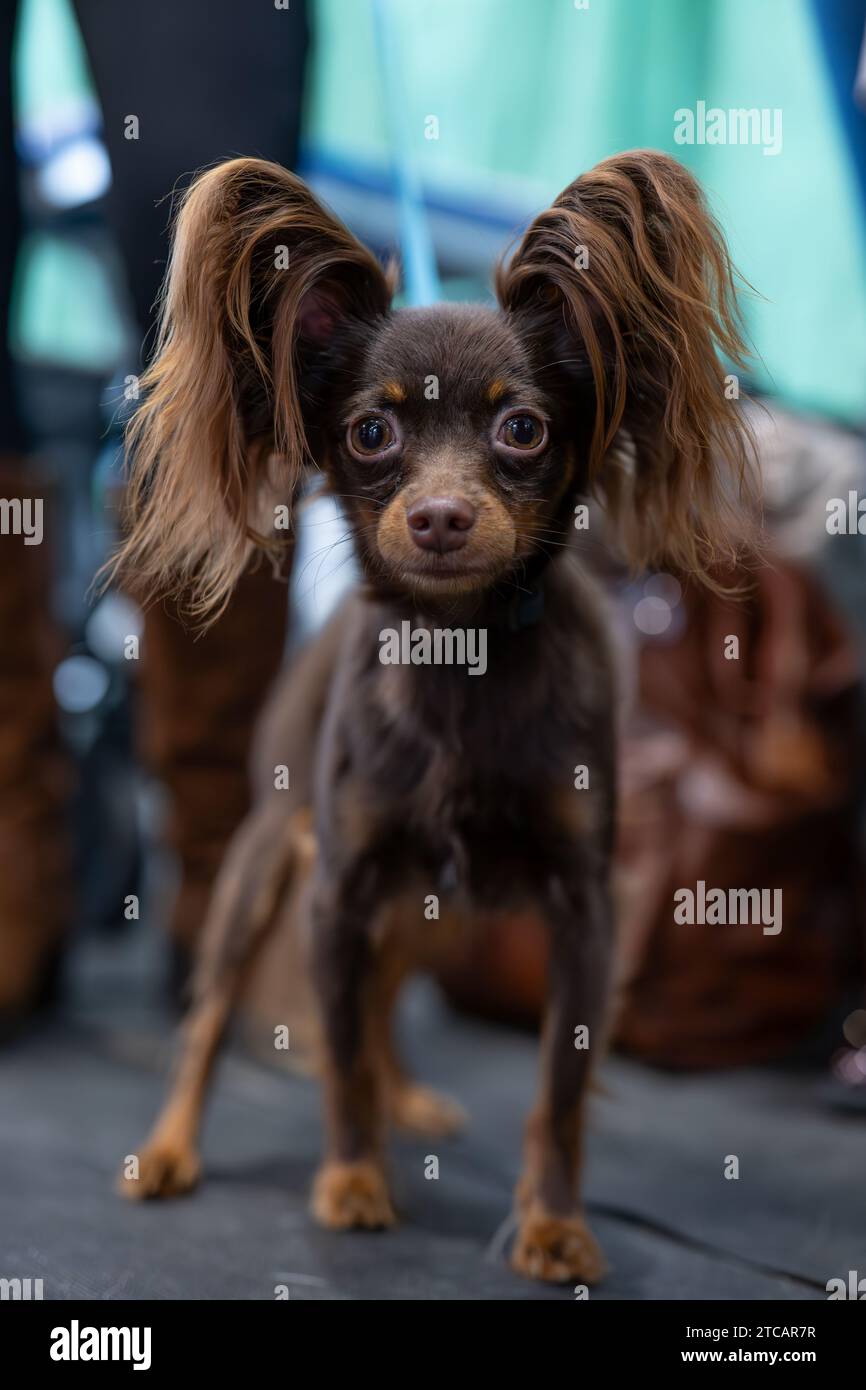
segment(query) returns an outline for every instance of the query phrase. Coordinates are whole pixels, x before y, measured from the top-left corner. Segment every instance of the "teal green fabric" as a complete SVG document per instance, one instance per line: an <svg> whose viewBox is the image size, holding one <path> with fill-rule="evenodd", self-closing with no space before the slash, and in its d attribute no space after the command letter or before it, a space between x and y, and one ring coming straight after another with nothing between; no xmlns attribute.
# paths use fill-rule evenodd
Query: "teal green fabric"
<svg viewBox="0 0 866 1390"><path fill-rule="evenodd" d="M20 249L16 299L11 336L12 347L20 358L111 375L129 344L118 314L113 290L103 262L89 249L46 235L27 237Z"/></svg>
<svg viewBox="0 0 866 1390"><path fill-rule="evenodd" d="M20 0L15 71L16 111L19 121L44 120L52 110L62 110L93 99L87 62L70 0Z"/></svg>
<svg viewBox="0 0 866 1390"><path fill-rule="evenodd" d="M573 177L610 153L636 146L655 146L681 157L702 179L743 273L760 294L745 301L759 384L792 404L856 422L866 417L866 230L806 0L590 0L584 9L573 0L389 0L401 52L405 118L420 173L429 189L527 215L544 205ZM325 155L387 167L384 112L369 0L315 0L317 46L309 96L308 141ZM86 92L86 71L70 28L68 0L27 0L29 18L18 62L20 102L31 114ZM781 109L783 138L781 153L768 157L759 145L676 145L675 112L703 101L708 107ZM21 297L30 319L21 326L22 341L51 341L52 296L36 292ZM62 277L44 274L39 284L59 293ZM73 331L74 316L66 313L61 334Z"/></svg>
<svg viewBox="0 0 866 1390"><path fill-rule="evenodd" d="M529 212L550 200L571 178L613 152L648 145L677 154L701 179L726 230L739 268L761 296L746 299L747 320L757 357L754 375L760 385L796 405L857 422L866 418L866 230L806 0L590 0L586 9L568 0L390 0L403 57L405 110L421 174L430 187ZM370 163L387 162L382 104L368 0L317 0L318 55L310 98L309 135L323 152ZM709 107L781 109L783 148L775 157L752 145L676 145L675 112L701 102ZM428 139L430 115L438 119L438 139Z"/></svg>

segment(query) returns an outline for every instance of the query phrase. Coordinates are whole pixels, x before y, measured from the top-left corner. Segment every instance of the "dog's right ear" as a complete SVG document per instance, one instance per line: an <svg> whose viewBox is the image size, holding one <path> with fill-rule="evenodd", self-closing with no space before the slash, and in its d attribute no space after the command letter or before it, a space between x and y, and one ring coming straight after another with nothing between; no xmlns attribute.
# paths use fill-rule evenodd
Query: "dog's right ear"
<svg viewBox="0 0 866 1390"><path fill-rule="evenodd" d="M375 257L316 200L303 182L280 166L256 159L236 159L201 174L184 195L175 227L155 359L141 380L143 400L128 429L128 536L109 569L146 597L182 592L192 613L209 618L220 612L255 548L272 546L258 521L278 502L289 502L310 455L302 405L304 375L342 322L352 317L368 322L387 313L391 293L387 278Z"/></svg>

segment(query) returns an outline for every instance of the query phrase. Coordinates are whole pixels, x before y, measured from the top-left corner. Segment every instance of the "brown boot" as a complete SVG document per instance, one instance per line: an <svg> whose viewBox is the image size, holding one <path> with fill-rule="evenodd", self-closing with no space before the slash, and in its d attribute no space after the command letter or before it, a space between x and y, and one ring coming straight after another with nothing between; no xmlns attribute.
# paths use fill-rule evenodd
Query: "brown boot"
<svg viewBox="0 0 866 1390"><path fill-rule="evenodd" d="M264 567L243 577L224 614L201 636L183 625L173 604L153 606L146 615L142 671L142 703L143 749L146 760L167 786L172 806L168 838L180 861L182 879L171 925L172 940L184 950L190 950L202 925L212 885L229 838L250 807L248 763L254 725L268 689L280 667L287 630L288 588Z"/></svg>
<svg viewBox="0 0 866 1390"><path fill-rule="evenodd" d="M48 542L51 530L45 494L42 544L25 545L23 534L0 534L0 1019L4 1025L26 1014L42 993L71 912L70 856L65 811L72 784L71 766L59 742L51 676L63 649L50 615ZM0 464L0 499L8 500L40 497L39 483L8 461Z"/></svg>

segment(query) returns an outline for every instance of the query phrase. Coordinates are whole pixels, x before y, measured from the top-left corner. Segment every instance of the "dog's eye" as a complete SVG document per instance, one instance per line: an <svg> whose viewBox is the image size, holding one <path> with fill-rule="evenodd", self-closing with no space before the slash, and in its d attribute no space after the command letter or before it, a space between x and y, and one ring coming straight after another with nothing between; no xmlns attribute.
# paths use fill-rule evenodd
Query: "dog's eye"
<svg viewBox="0 0 866 1390"><path fill-rule="evenodd" d="M519 450L532 450L538 448L544 441L546 432L544 422L531 414L522 413L509 416L501 425L497 436L499 441L508 447Z"/></svg>
<svg viewBox="0 0 866 1390"><path fill-rule="evenodd" d="M394 432L388 420L381 416L373 415L363 418L352 425L349 431L349 440L352 451L361 456L378 455L387 449L394 441Z"/></svg>

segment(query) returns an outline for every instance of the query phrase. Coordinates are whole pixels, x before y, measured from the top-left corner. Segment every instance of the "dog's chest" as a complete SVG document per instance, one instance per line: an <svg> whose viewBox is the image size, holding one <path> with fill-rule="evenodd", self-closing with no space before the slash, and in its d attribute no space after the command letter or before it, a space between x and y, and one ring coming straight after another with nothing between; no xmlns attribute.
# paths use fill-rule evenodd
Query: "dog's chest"
<svg viewBox="0 0 866 1390"><path fill-rule="evenodd" d="M521 724L510 717L506 693L493 711L487 701L450 699L446 690L439 700L420 708L402 704L403 715L392 724L378 746L379 795L390 801L394 824L407 834L412 858L422 865L441 893L492 897L510 882L527 882L544 860L543 829L552 778L568 766L553 722L538 719Z"/></svg>

